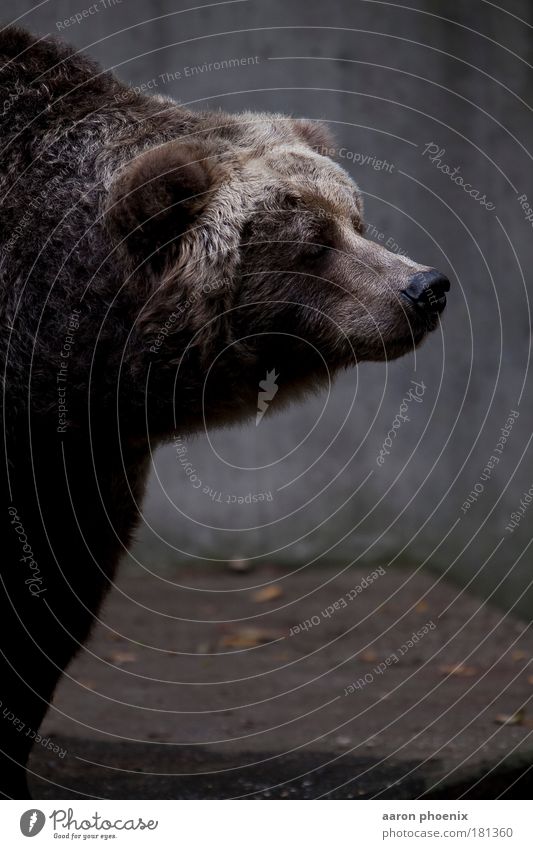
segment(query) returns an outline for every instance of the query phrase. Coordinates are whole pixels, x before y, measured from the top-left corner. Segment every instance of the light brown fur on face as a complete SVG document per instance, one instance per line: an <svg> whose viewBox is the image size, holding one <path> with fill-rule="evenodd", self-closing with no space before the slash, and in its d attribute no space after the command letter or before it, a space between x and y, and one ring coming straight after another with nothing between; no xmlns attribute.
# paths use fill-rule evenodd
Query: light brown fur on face
<svg viewBox="0 0 533 849"><path fill-rule="evenodd" d="M287 396L330 380L337 370L365 360L388 360L411 351L435 326L446 299L441 295L436 308L420 310L404 293L415 275L432 270L365 238L362 199L358 187L342 167L320 151L331 149L332 141L323 125L271 115L220 115L217 124L213 116L193 134L146 150L123 169L111 186L107 224L115 240L126 246L126 259L139 267L141 280L151 280L157 298L148 297L138 322L144 333L157 335L163 294L167 299L169 314L183 302L193 306L181 313L172 334L177 347L192 337L204 371L215 365L225 383L239 381L240 398L228 408L223 398L210 399L219 424L253 412L258 378L275 365L284 372ZM206 285L210 290L208 297L198 296Z"/></svg>
<svg viewBox="0 0 533 849"><path fill-rule="evenodd" d="M241 271L247 276L241 290L241 305L253 294L272 305L268 315L254 317L250 325L258 330L281 320L278 302L286 298L301 305L293 314L295 332L301 329L314 344L324 347L328 364L351 364L361 360L382 360L397 357L414 348L437 323L437 312L421 317L402 295L414 275L429 269L364 237L363 205L358 187L338 164L309 147L301 136L301 122L293 140L284 139L263 148L259 143L257 155L250 155L234 187L235 193L242 197L243 185L253 188L253 204L248 213ZM319 137L319 125L314 127L313 141ZM308 315L303 315L307 305Z"/></svg>

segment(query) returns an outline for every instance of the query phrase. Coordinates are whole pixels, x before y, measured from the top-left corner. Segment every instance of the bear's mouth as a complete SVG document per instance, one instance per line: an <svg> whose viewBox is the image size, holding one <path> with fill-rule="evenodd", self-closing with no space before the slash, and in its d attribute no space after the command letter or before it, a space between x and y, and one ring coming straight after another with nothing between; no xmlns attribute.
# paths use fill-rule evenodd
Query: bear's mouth
<svg viewBox="0 0 533 849"><path fill-rule="evenodd" d="M415 350L424 340L427 336L435 330L439 325L440 314L437 312L428 312L423 315L417 315L409 316L405 333L400 334L387 340L384 349L384 359L395 359Z"/></svg>

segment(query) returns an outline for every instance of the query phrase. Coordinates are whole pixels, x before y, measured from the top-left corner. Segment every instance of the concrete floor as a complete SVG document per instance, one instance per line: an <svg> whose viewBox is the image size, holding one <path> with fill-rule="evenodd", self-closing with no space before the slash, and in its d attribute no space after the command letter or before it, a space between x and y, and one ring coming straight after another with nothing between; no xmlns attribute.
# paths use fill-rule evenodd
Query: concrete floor
<svg viewBox="0 0 533 849"><path fill-rule="evenodd" d="M41 731L65 751L62 757L37 745L31 761L34 798L279 798L417 798L424 794L446 797L532 794L527 769L533 762L533 669L533 637L524 624L427 575L398 569L372 575L372 568L312 568L292 574L268 565L241 574L222 567L186 565L156 576L124 569L103 610L90 642L70 665ZM313 624L294 633L307 620Z"/></svg>

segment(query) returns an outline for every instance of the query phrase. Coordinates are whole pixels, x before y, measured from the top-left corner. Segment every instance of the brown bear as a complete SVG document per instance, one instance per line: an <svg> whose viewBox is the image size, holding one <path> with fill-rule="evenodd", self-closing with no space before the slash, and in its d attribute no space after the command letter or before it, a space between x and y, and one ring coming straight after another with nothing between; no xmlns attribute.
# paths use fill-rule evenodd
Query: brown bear
<svg viewBox="0 0 533 849"><path fill-rule="evenodd" d="M268 371L282 372L277 398L289 401L327 381L339 370L364 360L386 360L412 350L437 323L449 285L445 277L365 239L361 195L344 169L320 152L331 144L323 125L269 114L195 113L179 107L171 99L139 95L72 49L8 26L0 34L1 169L0 360L2 383L0 680L0 792L5 797L27 798L25 767L29 751L62 670L82 644L135 528L152 449L177 431L182 434L255 416L259 383Z"/></svg>

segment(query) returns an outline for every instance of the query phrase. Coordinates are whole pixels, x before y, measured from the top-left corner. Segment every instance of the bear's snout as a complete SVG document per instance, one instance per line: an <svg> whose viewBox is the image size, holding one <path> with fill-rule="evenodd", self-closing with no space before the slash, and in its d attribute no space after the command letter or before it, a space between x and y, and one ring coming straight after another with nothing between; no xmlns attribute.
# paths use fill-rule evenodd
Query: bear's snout
<svg viewBox="0 0 533 849"><path fill-rule="evenodd" d="M409 284L402 292L402 295L415 305L417 309L423 310L425 312L434 312L441 313L444 309L446 305L446 297L445 293L449 291L450 285L448 278L438 271L434 269L419 272L410 279Z"/></svg>

